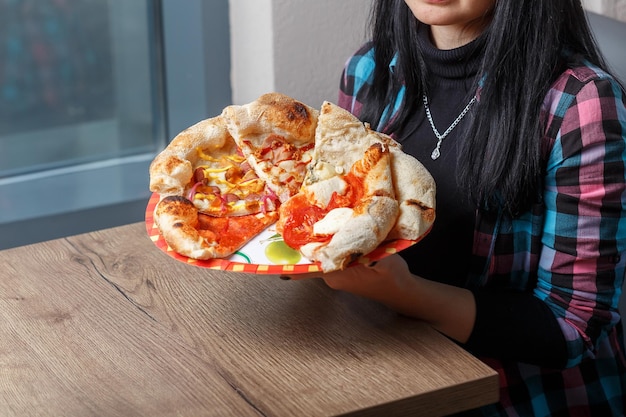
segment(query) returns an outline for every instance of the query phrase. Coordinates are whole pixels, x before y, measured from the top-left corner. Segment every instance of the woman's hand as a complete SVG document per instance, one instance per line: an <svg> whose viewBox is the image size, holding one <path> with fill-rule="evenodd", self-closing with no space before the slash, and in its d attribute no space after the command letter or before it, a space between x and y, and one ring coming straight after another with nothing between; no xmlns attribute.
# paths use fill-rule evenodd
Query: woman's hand
<svg viewBox="0 0 626 417"><path fill-rule="evenodd" d="M468 290L424 279L415 275L411 274L405 261L396 254L369 265L357 265L344 270L327 273L316 273L285 275L280 278L296 280L320 278L331 288L347 292L380 302L400 313L426 321L436 329L457 341L464 342L469 338L475 321L476 310L473 294Z"/></svg>
<svg viewBox="0 0 626 417"><path fill-rule="evenodd" d="M314 278L322 278L328 286L334 289L348 292L379 301L386 304L386 298L395 296L394 292L408 281L413 281L414 277L409 271L406 262L398 255L393 255L368 265L362 264L351 267L344 270L327 273L314 273L290 275L289 278L293 280L298 280Z"/></svg>

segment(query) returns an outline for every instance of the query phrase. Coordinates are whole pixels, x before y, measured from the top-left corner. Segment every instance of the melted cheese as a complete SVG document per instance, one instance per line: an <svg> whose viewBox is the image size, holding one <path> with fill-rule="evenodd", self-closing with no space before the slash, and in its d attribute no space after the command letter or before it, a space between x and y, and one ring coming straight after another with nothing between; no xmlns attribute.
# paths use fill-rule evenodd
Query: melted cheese
<svg viewBox="0 0 626 417"><path fill-rule="evenodd" d="M349 220L353 214L353 210L350 208L345 207L334 209L328 212L325 217L313 225L313 233L316 235L333 235L339 231Z"/></svg>
<svg viewBox="0 0 626 417"><path fill-rule="evenodd" d="M345 194L347 187L346 183L340 176L333 176L328 179L311 184L307 189L314 196L316 204L322 207L328 207L332 197L335 192L341 195Z"/></svg>

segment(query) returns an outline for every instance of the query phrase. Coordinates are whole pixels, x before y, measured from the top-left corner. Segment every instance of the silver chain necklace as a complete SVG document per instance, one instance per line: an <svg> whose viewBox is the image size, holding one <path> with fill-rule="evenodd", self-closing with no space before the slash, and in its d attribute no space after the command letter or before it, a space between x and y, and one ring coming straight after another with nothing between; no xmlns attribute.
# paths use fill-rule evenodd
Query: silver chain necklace
<svg viewBox="0 0 626 417"><path fill-rule="evenodd" d="M443 134L440 134L436 127L435 127L428 103L428 100L426 94L423 94L423 100L424 106L428 120L433 131L438 140L435 148L431 154L431 157L434 161L440 157L440 149L442 142L447 135L454 129L467 113L476 100L476 96L474 96L459 115L445 131Z"/></svg>

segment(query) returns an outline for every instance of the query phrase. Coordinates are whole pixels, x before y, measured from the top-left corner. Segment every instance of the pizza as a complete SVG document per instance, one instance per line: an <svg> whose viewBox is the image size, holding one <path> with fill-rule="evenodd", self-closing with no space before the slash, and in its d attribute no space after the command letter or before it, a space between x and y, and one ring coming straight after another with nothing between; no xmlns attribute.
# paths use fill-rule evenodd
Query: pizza
<svg viewBox="0 0 626 417"><path fill-rule="evenodd" d="M155 208L154 221L169 246L178 253L196 259L223 258L233 253L268 226L276 222L278 214L277 209L281 201L279 195L286 200L300 185L291 183L286 187L269 187L258 161L269 161L280 166L281 178L300 178L307 146L312 148L318 111L286 96L272 93L265 95L250 105L228 107L218 116L201 121L178 134L164 150L155 157L150 166L150 190L159 194L160 200ZM259 127L254 140L260 144L269 143L268 151L261 149L246 155L230 132L228 115L232 111L247 111L250 107ZM274 124L281 126L281 130L274 131L265 127ZM309 125L310 138L306 137L305 125Z"/></svg>
<svg viewBox="0 0 626 417"><path fill-rule="evenodd" d="M150 165L150 190L160 195L154 211L154 223L170 248L176 252L193 259L226 258L274 223L287 244L311 260L319 262L323 271L342 269L359 257L370 252L387 239L416 240L427 233L435 218L435 184L429 173L416 159L402 152L400 145L389 136L376 132L347 111L326 101L319 111L283 94L269 93L248 104L227 106L220 115L200 122L178 134Z"/></svg>
<svg viewBox="0 0 626 417"><path fill-rule="evenodd" d="M387 236L387 240L403 239L416 241L425 236L430 230L436 218L436 185L429 171L415 158L403 152L398 144L390 138L388 138L392 160L391 166L395 195L399 205L399 215L391 231Z"/></svg>
<svg viewBox="0 0 626 417"><path fill-rule="evenodd" d="M285 95L274 93L269 93L246 105L234 105L226 107L222 113L227 123L227 127L249 163L258 174L275 193L282 203L298 192L305 175L307 165L311 160L317 124L318 111Z"/></svg>

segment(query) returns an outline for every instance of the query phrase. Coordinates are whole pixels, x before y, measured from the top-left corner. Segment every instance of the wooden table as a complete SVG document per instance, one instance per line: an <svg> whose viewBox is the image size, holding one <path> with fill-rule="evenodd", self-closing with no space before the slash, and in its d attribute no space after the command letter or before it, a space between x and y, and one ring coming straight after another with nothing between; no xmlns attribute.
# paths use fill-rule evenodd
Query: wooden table
<svg viewBox="0 0 626 417"><path fill-rule="evenodd" d="M442 415L498 401L498 374L423 323L396 315L377 304L326 287L321 280L284 281L275 276L222 272L185 265L160 252L148 238L143 222L2 251L0 252L0 416L222 416Z"/></svg>

